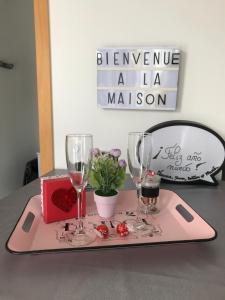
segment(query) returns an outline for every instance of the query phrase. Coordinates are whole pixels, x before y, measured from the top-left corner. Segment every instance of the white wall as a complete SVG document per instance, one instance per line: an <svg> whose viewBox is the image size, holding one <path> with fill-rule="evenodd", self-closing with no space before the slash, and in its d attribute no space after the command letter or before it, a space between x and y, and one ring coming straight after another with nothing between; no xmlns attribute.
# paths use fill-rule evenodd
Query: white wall
<svg viewBox="0 0 225 300"><path fill-rule="evenodd" d="M137 1L127 0L113 0L109 1L101 0L84 0L80 1L70 0L65 1L57 0L50 0L50 14L52 57L53 91L55 163L55 167L65 167L64 140L66 134L74 132L93 132L95 145L105 149L113 147L122 147L123 156L126 157L127 132L135 130L144 130L157 123L173 119L185 119L201 122L215 130L225 138L225 123L224 119L225 103L225 16L225 0L219 0L166 0L141 0ZM96 64L95 55L97 48L115 46L174 46L182 50L177 112L106 110L97 107L96 92Z"/></svg>
<svg viewBox="0 0 225 300"><path fill-rule="evenodd" d="M12 1L4 0L0 0L0 60L4 60L13 63L15 66L13 70L8 70L0 68L0 198L5 196L18 187L22 186L25 167L26 162L34 158L38 149L37 108L35 78L35 51L34 36L33 13L33 1L27 0L16 0Z"/></svg>

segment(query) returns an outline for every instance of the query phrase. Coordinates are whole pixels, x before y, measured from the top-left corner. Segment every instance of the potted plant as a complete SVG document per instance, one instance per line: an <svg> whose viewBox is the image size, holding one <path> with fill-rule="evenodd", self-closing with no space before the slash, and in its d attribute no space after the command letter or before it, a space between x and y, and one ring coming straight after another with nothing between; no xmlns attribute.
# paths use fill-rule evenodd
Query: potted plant
<svg viewBox="0 0 225 300"><path fill-rule="evenodd" d="M89 177L89 183L95 189L94 195L94 199L96 203L98 213L102 217L106 218L110 218L114 213L118 195L118 189L122 187L124 183L126 176L126 161L121 159L119 160L121 153L120 149L113 149L108 152L104 151L100 151L97 147L93 151L93 155L92 166Z"/></svg>

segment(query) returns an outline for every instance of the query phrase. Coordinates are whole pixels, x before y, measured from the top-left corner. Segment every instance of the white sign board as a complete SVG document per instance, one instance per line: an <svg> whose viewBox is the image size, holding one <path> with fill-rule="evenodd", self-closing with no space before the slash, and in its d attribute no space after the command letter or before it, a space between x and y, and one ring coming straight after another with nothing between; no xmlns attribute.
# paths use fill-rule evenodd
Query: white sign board
<svg viewBox="0 0 225 300"><path fill-rule="evenodd" d="M97 102L99 106L103 108L124 109L161 110L176 110L179 63L180 65L180 50L173 48L147 48L108 48L98 49L96 58L97 64Z"/></svg>
<svg viewBox="0 0 225 300"><path fill-rule="evenodd" d="M186 182L203 182L211 184L216 184L217 182L214 176L220 171L225 160L225 146L224 141L217 133L210 129L197 123L181 121L171 121L162 123L148 130L148 132L152 132L151 143L152 143L151 168L153 170L164 179L169 181L185 183Z"/></svg>

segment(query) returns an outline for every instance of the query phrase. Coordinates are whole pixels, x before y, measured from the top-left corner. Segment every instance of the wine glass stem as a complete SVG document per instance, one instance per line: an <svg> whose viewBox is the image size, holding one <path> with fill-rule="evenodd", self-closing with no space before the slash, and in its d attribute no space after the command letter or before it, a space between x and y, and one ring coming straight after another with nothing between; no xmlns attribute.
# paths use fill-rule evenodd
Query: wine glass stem
<svg viewBox="0 0 225 300"><path fill-rule="evenodd" d="M137 220L139 220L140 214L140 209L139 204L140 206L141 191L141 184L137 183L136 185L137 197L137 212L136 210L137 214Z"/></svg>
<svg viewBox="0 0 225 300"><path fill-rule="evenodd" d="M78 234L84 233L83 232L83 222L81 218L81 191L79 190L77 190L77 210L78 226Z"/></svg>
<svg viewBox="0 0 225 300"><path fill-rule="evenodd" d="M141 196L141 186L139 185L137 185L137 198L139 199Z"/></svg>

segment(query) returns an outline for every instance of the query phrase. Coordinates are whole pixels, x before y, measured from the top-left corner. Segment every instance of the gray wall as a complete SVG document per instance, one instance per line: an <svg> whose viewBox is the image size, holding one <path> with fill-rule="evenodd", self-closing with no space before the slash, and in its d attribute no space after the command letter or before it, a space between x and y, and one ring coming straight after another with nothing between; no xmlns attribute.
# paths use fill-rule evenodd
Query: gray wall
<svg viewBox="0 0 225 300"><path fill-rule="evenodd" d="M14 70L8 70L0 68L0 199L22 185L25 166L26 162L35 157L38 150L38 131L36 87L35 60L34 23L33 12L33 1L27 0L16 0L12 1L6 0L0 0L0 60L4 60L15 64Z"/></svg>

